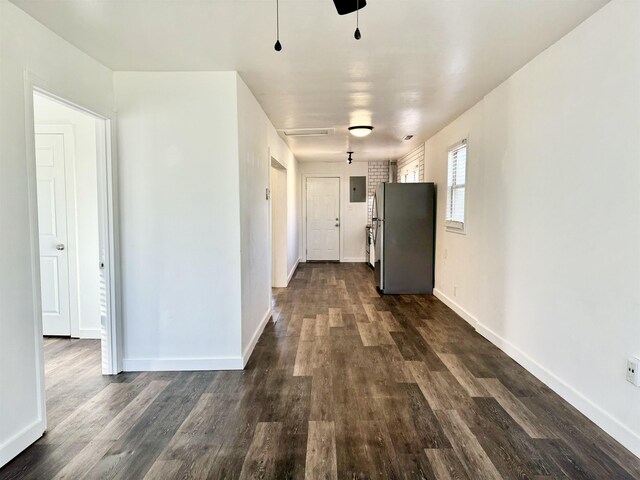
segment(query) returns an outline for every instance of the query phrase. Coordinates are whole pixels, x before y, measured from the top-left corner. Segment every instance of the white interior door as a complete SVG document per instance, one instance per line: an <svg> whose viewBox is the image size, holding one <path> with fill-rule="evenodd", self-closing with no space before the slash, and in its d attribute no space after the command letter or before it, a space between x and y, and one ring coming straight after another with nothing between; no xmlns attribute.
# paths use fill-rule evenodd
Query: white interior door
<svg viewBox="0 0 640 480"><path fill-rule="evenodd" d="M35 134L37 182L38 216L40 255L41 287L43 320L43 335L69 336L71 332L70 323L70 305L66 204L65 163L64 134Z"/></svg>
<svg viewBox="0 0 640 480"><path fill-rule="evenodd" d="M307 185L306 205L307 213L307 230L306 234L307 244L307 260L336 261L340 259L339 245L340 241L340 178L307 178Z"/></svg>

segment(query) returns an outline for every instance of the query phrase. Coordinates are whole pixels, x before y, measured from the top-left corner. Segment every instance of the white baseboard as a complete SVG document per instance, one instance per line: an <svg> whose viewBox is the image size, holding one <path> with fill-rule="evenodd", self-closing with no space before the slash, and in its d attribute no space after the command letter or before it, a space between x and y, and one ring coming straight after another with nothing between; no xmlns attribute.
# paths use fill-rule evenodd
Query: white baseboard
<svg viewBox="0 0 640 480"><path fill-rule="evenodd" d="M101 333L100 329L80 329L79 332L79 338L82 339L101 339Z"/></svg>
<svg viewBox="0 0 640 480"><path fill-rule="evenodd" d="M243 363L242 367L244 368L248 362L253 351L265 327L269 320L272 316L272 312L270 308L261 321L253 335L249 343L243 352L242 359Z"/></svg>
<svg viewBox="0 0 640 480"><path fill-rule="evenodd" d="M636 456L640 457L640 436L600 407L595 404L579 391L538 363L519 348L484 325L475 317L439 290L434 289L434 295L453 310L462 318L475 328L477 332L499 348L592 421L619 442Z"/></svg>
<svg viewBox="0 0 640 480"><path fill-rule="evenodd" d="M341 263L364 263L366 262L366 258L364 257L343 257L338 261ZM302 259L298 262L301 263L307 263L307 259Z"/></svg>
<svg viewBox="0 0 640 480"><path fill-rule="evenodd" d="M433 291L434 296L440 300L468 323L473 326L477 331L479 322L474 316L459 305L454 301L447 296L442 292L435 287Z"/></svg>
<svg viewBox="0 0 640 480"><path fill-rule="evenodd" d="M300 262L300 259L298 259L288 275L287 284L287 286L290 282L297 269Z"/></svg>
<svg viewBox="0 0 640 480"><path fill-rule="evenodd" d="M43 434L45 429L45 425L43 421L39 419L26 427L15 435L4 442L0 445L0 467L5 465L20 453L40 438Z"/></svg>
<svg viewBox="0 0 640 480"><path fill-rule="evenodd" d="M127 358L123 359L123 371L127 372L150 371L196 371L219 370L242 370L244 366L241 357L211 357L209 358L171 358L153 359Z"/></svg>
<svg viewBox="0 0 640 480"><path fill-rule="evenodd" d="M362 256L364 257L343 257L341 260L342 263L363 263L366 261L366 257Z"/></svg>

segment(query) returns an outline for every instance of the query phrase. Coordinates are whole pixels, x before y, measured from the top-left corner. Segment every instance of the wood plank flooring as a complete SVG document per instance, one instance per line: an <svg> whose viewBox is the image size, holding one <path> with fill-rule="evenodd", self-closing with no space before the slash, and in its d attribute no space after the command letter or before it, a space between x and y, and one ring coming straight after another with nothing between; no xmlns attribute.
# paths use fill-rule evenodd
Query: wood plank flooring
<svg viewBox="0 0 640 480"><path fill-rule="evenodd" d="M274 316L277 322L268 324L245 371L219 372L126 373L113 377L100 376L99 342L52 339L45 342L47 399L49 429L46 435L3 469L1 479L205 479L451 479L538 479L547 478L614 479L640 479L640 461L483 337L432 296L383 296L375 291L372 272L363 264L301 264L288 289L275 289Z"/></svg>

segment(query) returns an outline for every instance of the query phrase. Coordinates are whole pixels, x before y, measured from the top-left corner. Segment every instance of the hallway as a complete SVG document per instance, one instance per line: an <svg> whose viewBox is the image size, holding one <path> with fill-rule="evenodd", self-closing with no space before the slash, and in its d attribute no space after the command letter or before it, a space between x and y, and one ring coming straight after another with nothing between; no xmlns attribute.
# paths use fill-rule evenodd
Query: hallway
<svg viewBox="0 0 640 480"><path fill-rule="evenodd" d="M47 356L47 386L56 376L56 390L68 381L70 394L49 400L49 429L46 435L0 471L0 478L124 478L128 479L207 478L306 478L556 478L631 479L640 477L640 461L489 342L433 296L379 296L373 287L373 274L364 264L300 264L289 288L275 290L275 323L268 324L245 371L146 373L101 377L82 360L89 350L87 342L51 343L46 349L57 348L59 356ZM54 358L70 367L63 370L69 378L60 379L61 369L48 368Z"/></svg>

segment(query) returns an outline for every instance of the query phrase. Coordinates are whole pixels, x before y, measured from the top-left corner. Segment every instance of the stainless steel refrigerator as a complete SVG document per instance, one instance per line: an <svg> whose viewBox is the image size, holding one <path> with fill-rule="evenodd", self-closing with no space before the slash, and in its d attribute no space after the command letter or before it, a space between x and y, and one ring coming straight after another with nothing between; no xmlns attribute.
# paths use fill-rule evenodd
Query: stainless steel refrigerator
<svg viewBox="0 0 640 480"><path fill-rule="evenodd" d="M375 268L376 286L384 294L432 294L434 282L435 208L435 185L431 183L381 183L377 188L374 199L373 212L373 219L375 254Z"/></svg>

